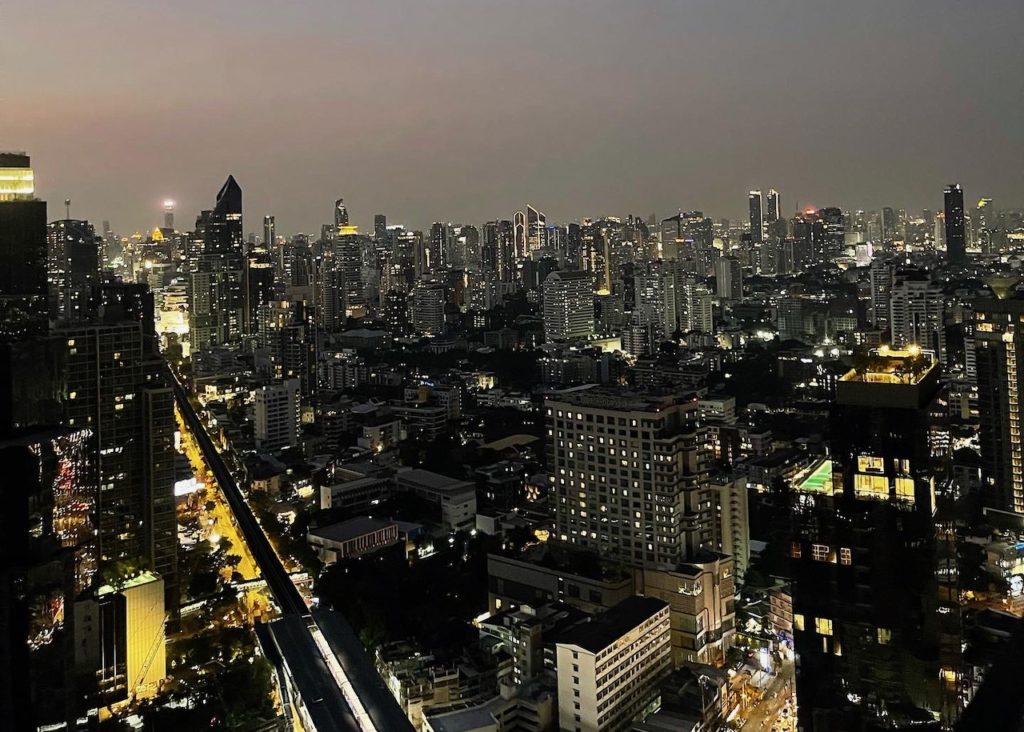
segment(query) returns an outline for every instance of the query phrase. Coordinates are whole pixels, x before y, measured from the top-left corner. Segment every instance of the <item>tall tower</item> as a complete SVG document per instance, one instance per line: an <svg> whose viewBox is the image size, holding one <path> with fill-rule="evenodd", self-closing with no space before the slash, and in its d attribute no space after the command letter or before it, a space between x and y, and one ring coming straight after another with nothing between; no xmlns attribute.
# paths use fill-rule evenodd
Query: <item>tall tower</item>
<svg viewBox="0 0 1024 732"><path fill-rule="evenodd" d="M547 245L547 237L546 218L545 214L539 211L530 205L527 205L527 252L531 253L543 248Z"/></svg>
<svg viewBox="0 0 1024 732"><path fill-rule="evenodd" d="M763 241L764 235L764 222L762 210L762 194L760 190L751 190L748 195L749 218L750 226L751 241L755 243L759 243Z"/></svg>
<svg viewBox="0 0 1024 732"><path fill-rule="evenodd" d="M943 710L942 664L937 581L934 482L928 438L928 414L939 391L938 366L927 353L879 348L872 358L840 378L830 413L831 480L791 508L795 528L790 549L795 650L798 658L796 686L800 729L810 732L848 732L881 729L905 729Z"/></svg>
<svg viewBox="0 0 1024 732"><path fill-rule="evenodd" d="M175 202L169 199L164 201L163 205L164 215L164 227L162 228L173 230L174 228L174 218Z"/></svg>
<svg viewBox="0 0 1024 732"><path fill-rule="evenodd" d="M514 247L514 252L516 260L525 258L527 251L527 215L522 211L516 211L513 217Z"/></svg>
<svg viewBox="0 0 1024 732"><path fill-rule="evenodd" d="M34 175L28 154L0 152L0 336L13 337L45 333L47 326L48 305L47 294L47 251L46 202L34 198Z"/></svg>
<svg viewBox="0 0 1024 732"><path fill-rule="evenodd" d="M1015 515L1018 520L1024 513L1024 455L1020 434L1024 418L1024 406L1018 397L1024 385L1024 329L1020 326L1024 315L1024 299L1012 297L1010 292L997 290L1005 299L978 299L974 306L974 345L978 391L981 451L984 474L983 502L986 508Z"/></svg>
<svg viewBox="0 0 1024 732"><path fill-rule="evenodd" d="M349 225L349 215L343 199L344 198L340 198L335 202L334 215L335 230L337 231L341 227Z"/></svg>
<svg viewBox="0 0 1024 732"><path fill-rule="evenodd" d="M948 261L952 264L966 264L966 247L963 190L959 184L953 183L946 187L944 193L945 232L947 255Z"/></svg>
<svg viewBox="0 0 1024 732"><path fill-rule="evenodd" d="M765 225L769 226L777 221L781 220L780 199L779 192L774 189L769 189L766 198L766 208L764 216Z"/></svg>
<svg viewBox="0 0 1024 732"><path fill-rule="evenodd" d="M242 222L242 192L233 176L229 177L218 193L214 209L202 212L197 220L192 242L190 304L190 334L192 351L196 352L218 345L233 345L239 342L244 321L245 288L243 227Z"/></svg>

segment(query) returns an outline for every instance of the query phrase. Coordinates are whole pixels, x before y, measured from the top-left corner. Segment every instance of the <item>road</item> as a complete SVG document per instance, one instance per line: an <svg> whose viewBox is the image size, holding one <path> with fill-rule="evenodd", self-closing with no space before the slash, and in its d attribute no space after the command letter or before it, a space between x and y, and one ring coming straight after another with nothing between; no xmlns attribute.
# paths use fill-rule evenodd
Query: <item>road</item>
<svg viewBox="0 0 1024 732"><path fill-rule="evenodd" d="M743 732L768 732L772 730L788 731L794 729L795 719L794 705L795 699L795 667L792 659L783 662L779 672L766 691L764 696L747 717L747 721L742 728ZM789 702L790 715L786 717L781 714L783 707Z"/></svg>
<svg viewBox="0 0 1024 732"><path fill-rule="evenodd" d="M203 454L207 467L219 484L221 491L256 562L259 566L276 603L284 615L309 616L307 605L286 571L244 498L238 486L190 402L184 388L172 374L171 381L179 408L193 438Z"/></svg>
<svg viewBox="0 0 1024 732"><path fill-rule="evenodd" d="M312 614L253 514L238 486L192 405L183 386L168 368L168 373L179 409L203 456L205 464L215 479L276 603L285 617L258 631L258 636L281 636L275 642L285 661L283 668L298 686L299 705L311 713L305 717L313 730L357 729L361 732L403 732L412 728L397 702L377 674L366 672L373 667L364 648L339 640L348 624L333 612L318 616ZM318 714L326 711L326 721L313 722Z"/></svg>

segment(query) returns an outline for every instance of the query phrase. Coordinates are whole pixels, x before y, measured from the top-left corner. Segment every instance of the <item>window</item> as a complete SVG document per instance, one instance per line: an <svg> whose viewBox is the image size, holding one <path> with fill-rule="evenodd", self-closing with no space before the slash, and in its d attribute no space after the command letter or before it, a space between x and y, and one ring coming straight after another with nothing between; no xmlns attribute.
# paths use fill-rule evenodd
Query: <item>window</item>
<svg viewBox="0 0 1024 732"><path fill-rule="evenodd" d="M812 544L812 556L815 561L827 561L829 554L829 548L827 545L817 544Z"/></svg>
<svg viewBox="0 0 1024 732"><path fill-rule="evenodd" d="M825 618L815 618L815 629L817 633L826 636L833 636L833 624L831 619Z"/></svg>
<svg viewBox="0 0 1024 732"><path fill-rule="evenodd" d="M850 548L844 548L846 547L840 549L840 563L843 565L848 566L852 564L852 552Z"/></svg>
<svg viewBox="0 0 1024 732"><path fill-rule="evenodd" d="M858 456L858 472L868 472L881 473L884 469L884 462L882 458L868 455Z"/></svg>
<svg viewBox="0 0 1024 732"><path fill-rule="evenodd" d="M800 543L794 541L791 546L791 556L796 559L800 559L802 555L802 549Z"/></svg>
<svg viewBox="0 0 1024 732"><path fill-rule="evenodd" d="M805 622L804 615L797 612L794 616L794 626L795 630L800 631L804 631L805 627Z"/></svg>
<svg viewBox="0 0 1024 732"><path fill-rule="evenodd" d="M885 476L879 475L868 475L859 473L855 475L855 493L857 497L864 498L884 498L888 497L888 482Z"/></svg>
<svg viewBox="0 0 1024 732"><path fill-rule="evenodd" d="M901 500L913 502L915 497L914 492L914 479L905 477L897 477L895 481L896 496L897 500Z"/></svg>
<svg viewBox="0 0 1024 732"><path fill-rule="evenodd" d="M879 627L877 630L877 640L880 645L887 645L891 642L892 634L891 630L889 629Z"/></svg>

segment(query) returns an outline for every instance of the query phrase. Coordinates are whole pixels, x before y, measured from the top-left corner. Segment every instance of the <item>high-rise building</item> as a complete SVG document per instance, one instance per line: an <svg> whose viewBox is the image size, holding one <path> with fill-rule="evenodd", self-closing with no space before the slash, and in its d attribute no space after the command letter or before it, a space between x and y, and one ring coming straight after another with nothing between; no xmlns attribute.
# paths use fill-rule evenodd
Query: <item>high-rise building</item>
<svg viewBox="0 0 1024 732"><path fill-rule="evenodd" d="M933 351L941 363L946 364L946 342L944 316L944 296L941 284L933 279L928 272L915 270L899 270L893 277L890 295L890 323L893 345L901 348L915 346Z"/></svg>
<svg viewBox="0 0 1024 732"><path fill-rule="evenodd" d="M527 205L527 252L532 253L547 246L547 227L545 214L532 207L531 205Z"/></svg>
<svg viewBox="0 0 1024 732"><path fill-rule="evenodd" d="M549 274L543 283L543 316L545 339L549 341L584 338L594 334L594 299L592 277L589 272L567 271L557 271Z"/></svg>
<svg viewBox="0 0 1024 732"><path fill-rule="evenodd" d="M193 353L218 345L233 345L239 342L245 318L245 267L242 210L242 191L233 177L229 177L218 193L214 209L202 212L196 222L196 230L192 236L190 263L190 330L191 348Z"/></svg>
<svg viewBox="0 0 1024 732"><path fill-rule="evenodd" d="M173 391L165 381L163 361L152 353L141 322L126 319L118 322L73 324L56 329L55 336L64 347L65 423L70 429L88 429L95 462L92 467L96 486L97 554L101 571L118 563L134 568L156 571L164 581L167 609L177 610L177 530L174 493L174 431Z"/></svg>
<svg viewBox="0 0 1024 732"><path fill-rule="evenodd" d="M626 599L605 612L562 633L555 647L559 705L558 726L560 730L580 732L601 732L627 729L657 697L660 682L672 669L669 605L656 598L635 596Z"/></svg>
<svg viewBox="0 0 1024 732"><path fill-rule="evenodd" d="M0 335L7 338L44 333L47 329L48 311L46 202L34 198L34 176L29 156L23 153L0 152Z"/></svg>
<svg viewBox="0 0 1024 732"><path fill-rule="evenodd" d="M722 300L738 301L743 299L743 276L740 261L734 257L723 257L715 261L714 270L716 281L716 293Z"/></svg>
<svg viewBox="0 0 1024 732"><path fill-rule="evenodd" d="M72 220L58 220L48 225L48 253L47 262L51 319L61 321L80 320L88 315L88 300L92 287L98 283L100 275L100 252L102 240L96 236L94 227L88 221Z"/></svg>
<svg viewBox="0 0 1024 732"><path fill-rule="evenodd" d="M445 319L444 314L446 298L445 286L437 283L419 283L413 290L411 299L412 325L415 332L423 335L434 336L443 334L445 330Z"/></svg>
<svg viewBox="0 0 1024 732"><path fill-rule="evenodd" d="M285 380L258 388L254 394L255 444L258 450L272 452L297 445L301 420L300 380L296 378Z"/></svg>
<svg viewBox="0 0 1024 732"><path fill-rule="evenodd" d="M875 328L884 329L889 326L891 313L891 296L894 272L894 267L892 262L881 257L877 257L871 261L869 272L871 300L869 317Z"/></svg>
<svg viewBox="0 0 1024 732"><path fill-rule="evenodd" d="M766 206L764 216L765 227L771 231L773 223L782 220L780 202L780 194L774 189L769 189L766 198Z"/></svg>
<svg viewBox="0 0 1024 732"><path fill-rule="evenodd" d="M945 235L947 258L950 263L956 265L966 263L966 246L964 205L963 190L959 184L953 183L946 187L944 193Z"/></svg>
<svg viewBox="0 0 1024 732"><path fill-rule="evenodd" d="M515 259L523 259L527 254L527 215L522 211L516 211L513 218L514 253Z"/></svg>
<svg viewBox="0 0 1024 732"><path fill-rule="evenodd" d="M349 225L349 215L343 199L342 197L336 200L334 208L334 226L336 231Z"/></svg>
<svg viewBox="0 0 1024 732"><path fill-rule="evenodd" d="M386 244L388 239L387 232L387 218L385 214L375 214L374 219L374 239L379 244Z"/></svg>
<svg viewBox="0 0 1024 732"><path fill-rule="evenodd" d="M751 241L758 244L764 240L764 221L762 209L762 194L760 190L752 190L748 195L749 220Z"/></svg>
<svg viewBox="0 0 1024 732"><path fill-rule="evenodd" d="M1024 420L1024 402L1019 398L1024 386L1024 299L1005 297L999 299L979 299L974 302L974 352L978 394L978 409L980 421L980 439L984 479L983 490L983 503L987 509L1014 515L1018 521L1024 514L1024 448L1021 437Z"/></svg>
<svg viewBox="0 0 1024 732"><path fill-rule="evenodd" d="M710 543L712 536L708 481L711 456L707 428L699 424L698 402L681 397L653 397L610 389L592 389L551 395L544 404L549 436L550 472L556 499L556 530L560 541L633 565L672 569Z"/></svg>
<svg viewBox="0 0 1024 732"><path fill-rule="evenodd" d="M714 332L713 308L713 295L705 285L690 280L683 285L682 294L685 301L685 314L681 321L681 329L685 332L697 332L710 333Z"/></svg>
<svg viewBox="0 0 1024 732"><path fill-rule="evenodd" d="M957 670L943 667L940 647L935 529L934 475L928 438L929 410L939 390L938 366L929 354L880 348L839 380L830 417L831 477L824 490L792 507L795 525L791 550L792 606L797 669L796 685L799 728L813 732L912 728L923 720L933 723L943 708L943 677Z"/></svg>
<svg viewBox="0 0 1024 732"><path fill-rule="evenodd" d="M366 301L365 286L362 274L362 255L364 247L369 246L369 241L347 225L340 230L334 242L333 249L334 284L339 302L339 311L350 317L359 317L365 313Z"/></svg>
<svg viewBox="0 0 1024 732"><path fill-rule="evenodd" d="M6 729L58 729L64 722L71 726L78 716L80 698L79 679L74 669L74 642L75 598L90 585L96 570L93 514L96 496L90 479L87 449L89 430L48 429L29 430L0 443L0 459L6 476L0 483L0 602L0 723Z"/></svg>

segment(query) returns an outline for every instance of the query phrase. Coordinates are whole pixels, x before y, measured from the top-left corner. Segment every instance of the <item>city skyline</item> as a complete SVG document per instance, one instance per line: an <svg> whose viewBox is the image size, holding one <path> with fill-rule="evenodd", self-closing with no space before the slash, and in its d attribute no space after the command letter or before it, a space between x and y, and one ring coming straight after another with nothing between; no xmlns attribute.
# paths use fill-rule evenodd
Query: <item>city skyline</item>
<svg viewBox="0 0 1024 732"><path fill-rule="evenodd" d="M784 215L802 206L941 208L941 186L959 180L970 203L990 195L1000 207L1024 203L1024 184L1003 162L1024 153L1024 142L1013 126L1024 98L1018 73L1024 54L1001 29L1024 20L1020 3L990 2L984 14L951 2L861 3L815 14L811 3L795 0L768 8L723 7L720 3L672 3L584 6L575 2L478 7L455 0L418 7L387 3L351 9L310 2L301 12L265 6L256 14L229 3L190 12L188 3L119 14L116 2L88 9L52 2L50 13L8 8L12 57L34 57L24 44L56 16L72 35L104 34L109 52L84 64L82 45L57 46L9 83L9 117L0 147L31 150L41 174L36 192L53 203L72 198L71 214L128 232L159 225L164 198L176 199L179 227L190 225L208 197L207 182L232 172L247 190L250 231L258 230L259 216L273 214L280 232L318 231L335 197L344 197L355 222L367 231L377 211L418 230L438 219L476 223L507 217L530 202L558 222L608 213L667 216L679 209L701 209L716 217L745 218L744 194L755 187L780 190ZM170 52L116 39L176 39Z"/></svg>

